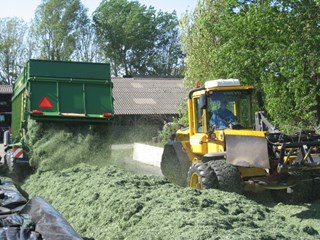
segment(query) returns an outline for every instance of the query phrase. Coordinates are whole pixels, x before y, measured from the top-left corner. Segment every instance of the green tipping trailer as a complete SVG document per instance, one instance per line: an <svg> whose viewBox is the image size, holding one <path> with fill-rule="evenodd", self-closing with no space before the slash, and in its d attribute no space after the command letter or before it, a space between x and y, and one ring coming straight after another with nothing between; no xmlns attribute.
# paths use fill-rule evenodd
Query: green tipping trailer
<svg viewBox="0 0 320 240"><path fill-rule="evenodd" d="M13 162L27 161L27 157L23 155L24 141L24 136L27 126L29 118L38 122L72 122L93 124L98 123L107 123L112 122L114 114L113 97L112 93L113 83L111 82L110 63L95 63L81 62L59 61L37 60L31 59L27 63L16 81L13 88L12 105L11 144L6 147L5 159L10 168Z"/></svg>
<svg viewBox="0 0 320 240"><path fill-rule="evenodd" d="M111 81L110 68L110 64L100 63L68 62L58 61L36 60L29 60L16 82L13 89L12 106L12 135L13 139L16 137L28 118L38 121L54 121L87 122L94 123L111 121L114 113L112 92L113 84Z"/></svg>

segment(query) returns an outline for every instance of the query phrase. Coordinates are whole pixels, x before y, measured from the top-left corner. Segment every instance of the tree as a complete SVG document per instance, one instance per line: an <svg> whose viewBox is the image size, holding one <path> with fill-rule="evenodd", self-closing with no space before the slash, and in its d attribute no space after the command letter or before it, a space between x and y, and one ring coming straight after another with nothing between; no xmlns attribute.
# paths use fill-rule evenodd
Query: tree
<svg viewBox="0 0 320 240"><path fill-rule="evenodd" d="M315 123L319 124L320 119L319 90L319 54L320 48L319 39L320 35L319 22L319 5L314 1L286 0L258 0L254 1L212 0L202 0L191 17L185 17L183 28L183 46L186 53L187 71L186 76L190 84L195 79L205 80L215 78L240 78L245 84L253 84L265 91L266 110L274 120L278 122L283 129L293 130L288 126L307 127L316 127Z"/></svg>
<svg viewBox="0 0 320 240"><path fill-rule="evenodd" d="M157 16L158 22L157 26L158 36L155 43L155 49L156 51L154 59L152 62L152 73L159 76L166 76L171 75L175 76L183 74L182 69L184 56L181 47L180 42L180 38L179 23L175 11L172 13L168 13L159 11Z"/></svg>
<svg viewBox="0 0 320 240"><path fill-rule="evenodd" d="M97 38L95 30L91 22L84 25L80 28L77 36L76 47L74 52L72 56L72 59L77 61L92 62L104 62L102 54L98 44Z"/></svg>
<svg viewBox="0 0 320 240"><path fill-rule="evenodd" d="M2 18L0 21L0 84L13 84L21 70L28 57L28 52L27 45L25 41L27 37L27 31L28 27L26 23L22 19L14 18Z"/></svg>
<svg viewBox="0 0 320 240"><path fill-rule="evenodd" d="M220 43L219 33L212 28L219 25L219 20L223 14L224 7L218 4L218 1L199 1L193 13L190 13L183 16L180 22L181 32L181 41L183 50L186 55L185 60L186 65L185 82L186 87L191 88L194 86L194 82L201 80L203 83L205 80L217 78L218 76L213 69L215 62L215 53L219 47Z"/></svg>
<svg viewBox="0 0 320 240"><path fill-rule="evenodd" d="M136 74L137 75L146 75L158 73L160 71L162 75L164 69L166 70L165 75L170 75L173 69L168 69L168 64L173 65L178 64L182 55L179 51L179 45L176 40L178 22L175 13L171 14L162 12L156 13L153 7L148 7L141 5L137 1L117 0L104 0L94 13L93 18L100 46L105 57L110 59L113 72L116 76L120 73L128 75ZM166 54L166 64L163 64L161 71L157 66ZM171 42L169 37L174 37Z"/></svg>
<svg viewBox="0 0 320 240"><path fill-rule="evenodd" d="M36 37L39 42L40 57L45 59L54 60L70 60L76 48L76 43L79 32L85 26L90 23L87 14L87 9L81 4L80 0L42 0L42 3L37 8L34 21L34 26L36 30Z"/></svg>

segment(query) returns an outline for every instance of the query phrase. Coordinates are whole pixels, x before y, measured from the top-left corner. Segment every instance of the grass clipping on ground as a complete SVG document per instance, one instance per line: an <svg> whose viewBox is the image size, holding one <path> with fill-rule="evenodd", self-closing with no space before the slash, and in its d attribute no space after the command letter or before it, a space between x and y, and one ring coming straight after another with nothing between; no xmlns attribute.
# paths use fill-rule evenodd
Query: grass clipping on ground
<svg viewBox="0 0 320 240"><path fill-rule="evenodd" d="M97 165L104 164L103 162L99 163L100 160L104 161L110 159L111 147L110 127L103 125L89 125L83 124L77 125L53 123L37 123L34 121L29 121L27 136L30 153L30 165L39 171L60 170L73 166L79 163L92 163Z"/></svg>
<svg viewBox="0 0 320 240"><path fill-rule="evenodd" d="M80 235L98 240L117 239L135 239L139 240L148 239L228 239L312 239L319 238L320 226L319 216L312 216L302 223L303 216L285 215L290 208L280 214L272 208L261 205L239 194L222 192L214 189L210 190L200 191L174 186L161 177L135 175L110 165L109 142L106 137L108 133L108 128L77 127L50 125L46 126L45 132L42 125L34 124L29 132L29 144L33 145L31 162L39 170L26 180L22 187L31 196L36 195L44 197L61 213ZM95 166L87 163L100 163Z"/></svg>
<svg viewBox="0 0 320 240"><path fill-rule="evenodd" d="M135 127L127 127L98 124L99 125L54 123L38 123L29 119L28 123L27 140L27 144L30 150L30 164L39 171L58 170L67 168L79 163L86 163L103 166L115 160L111 158L111 144L118 144L150 141L153 136L157 134L157 129L152 125L143 125Z"/></svg>
<svg viewBox="0 0 320 240"><path fill-rule="evenodd" d="M166 182L162 177L133 175L112 166L102 168L84 164L79 164L71 168L60 171L50 171L34 174L26 181L22 188L30 194L43 196L65 217L78 233L85 237L104 240L109 239L230 239L313 239L319 236L315 227L319 225L319 221L313 226L293 222L270 208L259 204L241 195L223 192L214 189L201 191L178 187Z"/></svg>

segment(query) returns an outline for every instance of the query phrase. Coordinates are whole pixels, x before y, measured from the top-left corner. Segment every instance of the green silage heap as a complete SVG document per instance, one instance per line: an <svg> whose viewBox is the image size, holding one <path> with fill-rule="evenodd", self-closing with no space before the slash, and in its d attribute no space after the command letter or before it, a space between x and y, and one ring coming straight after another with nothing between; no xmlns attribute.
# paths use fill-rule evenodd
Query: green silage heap
<svg viewBox="0 0 320 240"><path fill-rule="evenodd" d="M137 139L133 132L112 129L107 126L70 125L44 124L31 122L29 123L28 142L31 147L31 164L38 168L37 172L29 177L22 186L29 196L38 195L43 197L53 205L66 219L81 236L97 240L120 239L136 240L171 239L205 240L210 239L264 239L268 240L289 239L320 239L320 203L292 208L286 205L262 205L239 194L223 192L214 189L201 191L178 187L168 182L163 177L137 175L129 173L114 166L110 154L110 144L115 141ZM126 132L126 136L118 133Z"/></svg>
<svg viewBox="0 0 320 240"><path fill-rule="evenodd" d="M130 151L122 150L115 152L111 152L111 144L131 144L135 142L145 142L149 141L158 134L157 129L154 125L141 124L134 127L130 126L117 126L101 124L92 125L76 123L77 124L55 122L51 123L45 122L46 123L36 122L33 120L28 120L27 142L30 153L30 165L40 171L59 170L74 166L79 163L86 163L99 166L104 166L112 164L117 164L118 158L130 158L132 154Z"/></svg>
<svg viewBox="0 0 320 240"><path fill-rule="evenodd" d="M286 239L314 239L319 238L319 220L302 222L296 217L283 215L276 212L271 208L259 204L241 195L223 192L214 189L210 190L200 191L175 186L167 182L162 177L139 176L123 171L111 166L102 168L84 164L79 165L60 171L49 171L35 174L30 177L22 187L31 195L37 194L46 198L71 224L82 236L91 237L97 240L118 239L193 239L197 240L206 239L267 239L271 240Z"/></svg>
<svg viewBox="0 0 320 240"><path fill-rule="evenodd" d="M103 125L96 125L78 124L74 125L61 123L38 123L31 120L29 123L27 135L29 148L31 152L30 156L30 165L34 167L39 171L58 170L64 169L75 165L79 163L108 164L106 163L110 158L111 150L110 135L110 127ZM99 161L105 161L105 163L99 163Z"/></svg>

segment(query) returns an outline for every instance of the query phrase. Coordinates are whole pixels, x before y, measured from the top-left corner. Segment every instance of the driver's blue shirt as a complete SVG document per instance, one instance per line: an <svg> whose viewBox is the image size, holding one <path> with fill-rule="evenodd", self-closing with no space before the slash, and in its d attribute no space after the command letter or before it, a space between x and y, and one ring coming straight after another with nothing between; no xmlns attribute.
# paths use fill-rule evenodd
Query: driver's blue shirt
<svg viewBox="0 0 320 240"><path fill-rule="evenodd" d="M218 109L213 112L211 117L210 120L210 124L211 126L215 126L216 129L223 129L227 128L230 122L235 121L236 121L236 117L234 115L231 111L227 109L223 110L222 109Z"/></svg>

